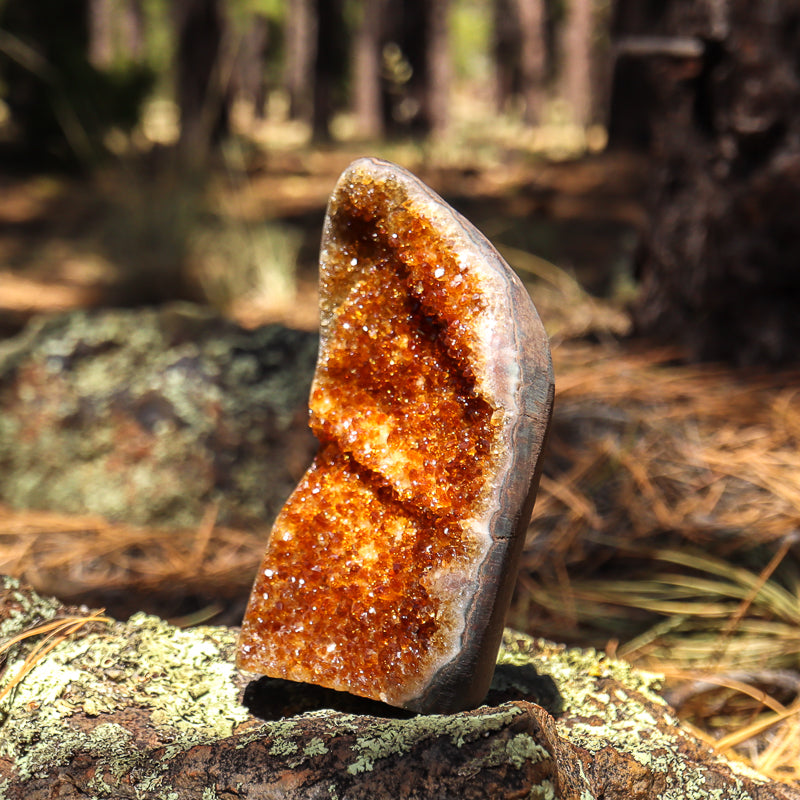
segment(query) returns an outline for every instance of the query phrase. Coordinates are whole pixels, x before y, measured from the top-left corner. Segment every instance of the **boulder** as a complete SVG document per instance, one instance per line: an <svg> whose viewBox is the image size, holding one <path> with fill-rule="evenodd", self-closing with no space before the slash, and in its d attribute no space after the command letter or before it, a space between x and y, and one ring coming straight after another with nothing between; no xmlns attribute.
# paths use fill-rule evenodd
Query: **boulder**
<svg viewBox="0 0 800 800"><path fill-rule="evenodd" d="M157 618L139 614L124 623L95 616L41 656L12 692L2 692L17 676L44 634L22 639L9 648L0 687L0 782L5 800L101 797L149 799L164 798L422 798L562 798L566 800L651 800L719 798L770 800L799 800L800 790L772 781L718 754L685 731L658 692L659 678L592 651L567 648L506 630L488 703L473 710L446 715L412 715L369 701L335 693L320 697L307 685L252 684L234 667L235 630L221 627L176 628ZM0 634L7 641L39 624L90 616L88 609L68 609L9 578L0 579Z"/></svg>
<svg viewBox="0 0 800 800"><path fill-rule="evenodd" d="M246 330L206 309L183 303L159 308L77 311L35 320L17 336L0 344L0 500L14 507L97 514L115 520L144 525L192 526L198 523L211 504L219 507L218 522L233 526L261 526L271 523L313 456L316 444L307 426L307 399L316 358L317 335L276 325Z"/></svg>

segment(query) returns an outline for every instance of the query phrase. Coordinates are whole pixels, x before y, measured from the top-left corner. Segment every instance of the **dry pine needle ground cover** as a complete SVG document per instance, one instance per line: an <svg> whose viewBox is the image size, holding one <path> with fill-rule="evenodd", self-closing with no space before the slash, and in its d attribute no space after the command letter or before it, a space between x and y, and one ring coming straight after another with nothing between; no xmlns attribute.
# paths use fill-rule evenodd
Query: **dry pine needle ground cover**
<svg viewBox="0 0 800 800"><path fill-rule="evenodd" d="M546 465L509 624L539 635L601 648L665 675L668 698L702 737L775 779L800 780L800 373L747 374L720 367L688 367L676 362L676 353L619 343L615 335L624 328L624 317L584 295L563 275L548 276L539 287L537 301L553 338L557 390L556 411ZM236 625L262 553L265 532L236 531L216 526L213 507L198 529L166 532L44 512L15 512L0 506L0 569L64 599L106 605L119 616L142 607L175 617L184 612L188 596L199 610L181 620L187 624L208 619Z"/></svg>

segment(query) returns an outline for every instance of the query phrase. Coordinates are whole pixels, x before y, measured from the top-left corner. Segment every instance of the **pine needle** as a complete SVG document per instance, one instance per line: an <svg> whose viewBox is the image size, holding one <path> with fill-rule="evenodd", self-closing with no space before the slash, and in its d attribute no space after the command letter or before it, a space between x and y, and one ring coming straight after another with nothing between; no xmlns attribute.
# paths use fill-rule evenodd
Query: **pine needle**
<svg viewBox="0 0 800 800"><path fill-rule="evenodd" d="M55 648L83 627L94 622L109 624L112 620L103 616L104 608L85 617L67 616L31 628L9 639L0 645L0 656L7 654L14 646L27 639L48 634L31 649L19 670L0 691L0 702Z"/></svg>

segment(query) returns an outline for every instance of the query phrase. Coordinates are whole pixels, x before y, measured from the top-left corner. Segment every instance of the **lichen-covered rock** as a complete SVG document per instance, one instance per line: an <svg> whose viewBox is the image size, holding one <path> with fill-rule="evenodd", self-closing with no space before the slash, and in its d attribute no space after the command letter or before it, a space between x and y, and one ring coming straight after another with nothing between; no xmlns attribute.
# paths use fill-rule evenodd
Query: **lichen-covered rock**
<svg viewBox="0 0 800 800"><path fill-rule="evenodd" d="M676 800L709 798L799 800L800 791L768 780L718 756L682 729L657 692L657 679L595 653L569 649L507 631L498 661L504 665L488 699L491 704L513 695L516 699L462 713L395 719L322 707L272 722L255 719L239 702L245 681L232 665L236 631L214 626L181 631L153 617L139 615L126 622L94 623L51 651L0 704L0 795L6 800L97 797L150 799L163 798L408 798L564 798L568 800ZM4 639L68 611L8 578L0 580L0 634ZM549 674L560 696L561 712L553 696L543 699L556 717L524 695L535 684ZM10 650L0 688L13 679L36 640L25 640Z"/></svg>
<svg viewBox="0 0 800 800"><path fill-rule="evenodd" d="M209 311L185 304L156 309L80 311L33 322L19 336L0 344L0 500L16 507L92 513L137 524L196 525L211 502L219 505L219 521L231 525L271 522L311 459L316 446L307 426L307 398L316 357L317 335L274 325L247 331Z"/></svg>

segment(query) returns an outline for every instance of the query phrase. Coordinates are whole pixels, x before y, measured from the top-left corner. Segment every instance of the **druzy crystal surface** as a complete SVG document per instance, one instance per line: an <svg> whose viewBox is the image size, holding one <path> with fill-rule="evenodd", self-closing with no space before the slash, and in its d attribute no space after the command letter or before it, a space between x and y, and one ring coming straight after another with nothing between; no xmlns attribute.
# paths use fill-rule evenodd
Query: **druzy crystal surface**
<svg viewBox="0 0 800 800"><path fill-rule="evenodd" d="M310 424L321 445L316 458L277 518L251 596L240 637L239 666L259 674L316 684L420 710L448 710L475 702L487 683L509 593L509 570L532 505L537 461L549 415L553 386L545 337L526 291L477 231L409 173L386 162L363 158L345 171L331 199L324 229L320 263L321 337L319 357L310 399ZM524 348L543 348L535 357L535 398L526 400ZM532 451L521 459L514 452L521 445Z"/></svg>

